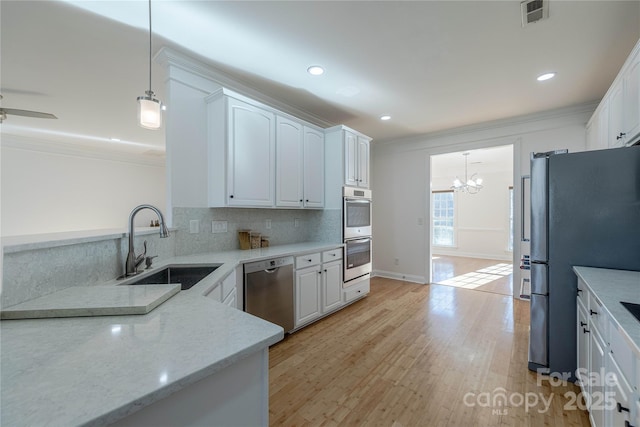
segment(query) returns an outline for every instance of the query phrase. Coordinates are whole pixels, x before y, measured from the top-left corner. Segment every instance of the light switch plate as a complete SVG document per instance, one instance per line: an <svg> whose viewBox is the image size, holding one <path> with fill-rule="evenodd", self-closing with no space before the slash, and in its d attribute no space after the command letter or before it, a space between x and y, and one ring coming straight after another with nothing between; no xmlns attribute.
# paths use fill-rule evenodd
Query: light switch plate
<svg viewBox="0 0 640 427"><path fill-rule="evenodd" d="M266 219L265 222L265 228L267 229L271 229L271 224L272 226L271 219Z"/></svg>

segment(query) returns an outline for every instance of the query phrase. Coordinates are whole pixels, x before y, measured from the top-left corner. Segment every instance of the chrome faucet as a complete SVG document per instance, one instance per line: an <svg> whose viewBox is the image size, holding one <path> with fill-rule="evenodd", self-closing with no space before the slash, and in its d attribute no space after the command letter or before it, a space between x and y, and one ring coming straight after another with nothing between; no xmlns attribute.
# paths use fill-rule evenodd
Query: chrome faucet
<svg viewBox="0 0 640 427"><path fill-rule="evenodd" d="M125 276L131 276L137 274L137 267L144 261L146 253L146 241L145 244L145 253L136 256L134 249L134 217L141 209L151 209L156 213L159 219L160 233L160 237L163 238L169 237L169 232L165 224L163 215L159 209L151 205L145 204L135 207L131 212L129 218L129 248L126 263Z"/></svg>

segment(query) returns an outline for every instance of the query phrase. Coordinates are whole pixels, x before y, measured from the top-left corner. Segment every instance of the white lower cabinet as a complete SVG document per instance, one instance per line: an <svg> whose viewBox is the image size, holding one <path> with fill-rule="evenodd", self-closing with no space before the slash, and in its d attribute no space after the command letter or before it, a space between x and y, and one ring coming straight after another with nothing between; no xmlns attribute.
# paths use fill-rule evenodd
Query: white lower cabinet
<svg viewBox="0 0 640 427"><path fill-rule="evenodd" d="M333 262L322 265L322 313L327 313L338 308L343 304L342 297L342 261L335 261Z"/></svg>
<svg viewBox="0 0 640 427"><path fill-rule="evenodd" d="M295 301L295 328L300 327L341 308L345 305L343 290L343 272L342 255L343 249L340 247L322 252L300 255L295 258L296 271L295 288L296 292Z"/></svg>
<svg viewBox="0 0 640 427"><path fill-rule="evenodd" d="M321 274L320 265L315 266L296 271L296 312L295 327L300 326L317 318L321 315Z"/></svg>
<svg viewBox="0 0 640 427"><path fill-rule="evenodd" d="M578 283L577 314L577 374L588 411L592 427L623 427L640 426L640 359L637 359L630 345L625 339L616 323L605 310L602 304L586 284L579 278ZM633 372L638 370L638 377L634 378Z"/></svg>

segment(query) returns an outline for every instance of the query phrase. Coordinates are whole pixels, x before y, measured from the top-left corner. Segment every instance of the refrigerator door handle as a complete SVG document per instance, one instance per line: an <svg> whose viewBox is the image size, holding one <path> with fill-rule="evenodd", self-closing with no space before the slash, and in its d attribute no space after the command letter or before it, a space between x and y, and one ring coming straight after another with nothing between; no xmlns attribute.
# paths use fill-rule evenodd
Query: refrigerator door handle
<svg viewBox="0 0 640 427"><path fill-rule="evenodd" d="M521 177L521 242L529 242L531 237L527 235L527 229L530 233L529 221L526 220L529 219L528 213L530 214L530 175L526 175Z"/></svg>

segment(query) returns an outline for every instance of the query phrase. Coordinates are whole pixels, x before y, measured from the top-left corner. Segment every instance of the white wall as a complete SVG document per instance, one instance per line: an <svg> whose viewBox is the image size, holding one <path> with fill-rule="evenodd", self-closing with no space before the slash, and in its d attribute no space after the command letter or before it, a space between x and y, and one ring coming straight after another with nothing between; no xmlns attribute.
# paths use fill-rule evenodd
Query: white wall
<svg viewBox="0 0 640 427"><path fill-rule="evenodd" d="M595 108L595 103L506 120L502 120L420 137L383 144L372 144L372 188L375 202L373 206L374 247L373 266L375 274L426 283L430 278L430 228L428 222L430 208L430 180L430 155L514 144L514 201L520 201L520 176L527 173L530 151L546 151L558 148L567 148L571 151L581 151L585 149L585 125ZM514 209L514 230L519 230L521 221L519 209ZM515 245L513 257L514 262L519 259L523 250L519 245ZM516 266L513 286L519 286L520 273ZM421 218L423 225L417 225Z"/></svg>
<svg viewBox="0 0 640 427"><path fill-rule="evenodd" d="M163 164L155 165L128 162L73 155L23 149L5 145L3 140L1 159L1 235L6 236L112 228L127 229L129 212L138 204L147 203L157 206L165 213L165 169ZM137 225L148 226L151 219L156 215L150 211L142 211L137 217Z"/></svg>
<svg viewBox="0 0 640 427"><path fill-rule="evenodd" d="M509 235L509 187L513 185L513 178L512 167L506 170L491 173L483 172L479 174L483 179L484 188L477 194L459 193L454 193L455 207L455 247L433 247L433 254L508 260L512 260L512 252L507 250ZM455 177L455 173L449 176L433 177L431 181L433 191L449 189Z"/></svg>

